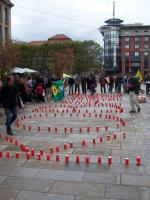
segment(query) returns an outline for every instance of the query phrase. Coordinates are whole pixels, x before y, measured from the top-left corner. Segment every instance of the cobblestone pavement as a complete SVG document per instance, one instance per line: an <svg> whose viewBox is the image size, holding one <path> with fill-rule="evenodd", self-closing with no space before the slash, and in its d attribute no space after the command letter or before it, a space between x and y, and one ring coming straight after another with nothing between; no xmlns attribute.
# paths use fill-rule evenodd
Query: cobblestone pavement
<svg viewBox="0 0 150 200"><path fill-rule="evenodd" d="M115 113L115 109L106 107L105 103L111 103L106 101L101 105L96 107L91 103L90 107L83 107L88 105L85 99L78 99L78 102L71 102L70 106L77 105L77 108L74 107L74 113L70 113L73 108L63 107L59 104L51 104L51 108L46 108L41 105L30 104L26 107L24 112L20 111L19 119L14 128L16 132L14 138L6 137L4 126L1 124L0 154L2 151L2 158L0 158L0 200L107 200L150 200L150 147L150 102L148 98L148 104L141 104L141 114L128 114L130 109L127 95L123 99L116 102L117 104L121 103L124 109L124 113ZM126 126L122 127L116 128L117 120L109 119L109 115L116 116L125 120ZM26 155L23 151L29 151L35 149L35 156L31 158L29 152L27 154L29 160L26 159ZM141 155L141 166L136 166L136 157ZM112 156L112 165L108 167L108 156ZM129 166L125 166L124 161L128 156L129 160ZM20 158L15 160L16 152L19 152ZM65 163L66 155L69 155L69 162ZM101 157L102 163L97 164L97 159ZM77 165L76 158L78 154L80 161ZM126 139L123 139L123 133L126 133ZM85 147L82 144L84 139L86 143ZM20 118L24 116L26 112L26 119ZM96 127L101 127L101 129L96 131ZM56 162L56 155L60 160ZM37 114L35 107L39 109ZM87 127L91 127L88 133ZM22 146L22 151L20 150L20 143ZM116 132L116 139L113 137ZM112 114L108 111L112 109ZM2 124L5 124L2 118ZM102 118L99 117L100 112ZM43 155L42 148L45 154ZM45 160L50 158L50 161ZM45 112L47 110L47 117Z"/></svg>

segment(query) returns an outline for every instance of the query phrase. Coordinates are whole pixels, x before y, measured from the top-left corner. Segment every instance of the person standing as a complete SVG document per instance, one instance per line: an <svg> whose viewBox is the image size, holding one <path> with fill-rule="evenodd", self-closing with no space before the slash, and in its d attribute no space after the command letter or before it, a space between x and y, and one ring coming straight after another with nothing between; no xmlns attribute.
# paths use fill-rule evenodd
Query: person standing
<svg viewBox="0 0 150 200"><path fill-rule="evenodd" d="M81 78L81 79L82 93L85 94L86 94L87 82L86 78L84 77Z"/></svg>
<svg viewBox="0 0 150 200"><path fill-rule="evenodd" d="M16 120L17 116L17 108L16 110L17 104L17 100L19 92L17 87L16 87L14 78L13 76L9 76L7 79L6 85L1 88L0 93L0 100L5 111L6 117L6 130L8 135L13 135L14 133L12 131L11 127L12 123Z"/></svg>
<svg viewBox="0 0 150 200"><path fill-rule="evenodd" d="M78 94L80 94L80 88L81 80L79 76L77 75L75 78L75 95L78 91Z"/></svg>
<svg viewBox="0 0 150 200"><path fill-rule="evenodd" d="M105 77L100 77L99 81L100 83L101 94L102 93L106 93L106 89L107 79L106 81Z"/></svg>
<svg viewBox="0 0 150 200"><path fill-rule="evenodd" d="M114 82L114 78L115 77L111 76L109 78L109 93L112 93L113 92Z"/></svg>
<svg viewBox="0 0 150 200"><path fill-rule="evenodd" d="M75 82L74 81L73 77L71 77L68 79L69 91L69 95L73 94L71 95L73 95L74 91L73 87Z"/></svg>
<svg viewBox="0 0 150 200"><path fill-rule="evenodd" d="M136 113L135 105L137 107L137 111L140 112L141 109L139 104L138 101L138 97L140 89L140 82L138 78L133 76L129 75L128 83L127 88L128 86L129 99L130 101L131 109L130 113Z"/></svg>

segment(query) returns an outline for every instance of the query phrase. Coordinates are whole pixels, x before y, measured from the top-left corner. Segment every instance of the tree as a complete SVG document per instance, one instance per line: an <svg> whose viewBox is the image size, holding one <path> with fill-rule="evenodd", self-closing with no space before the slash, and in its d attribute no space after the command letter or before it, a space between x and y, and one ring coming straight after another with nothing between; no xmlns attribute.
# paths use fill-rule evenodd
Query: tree
<svg viewBox="0 0 150 200"><path fill-rule="evenodd" d="M5 76L9 71L13 69L16 63L16 44L10 41L6 43L5 44L5 45L1 43L0 44L0 72L1 76Z"/></svg>
<svg viewBox="0 0 150 200"><path fill-rule="evenodd" d="M85 41L81 42L76 42L75 47L75 52L74 56L73 69L74 73L79 73L91 71L91 69L100 68L102 64L102 47L101 49L100 45L93 41Z"/></svg>

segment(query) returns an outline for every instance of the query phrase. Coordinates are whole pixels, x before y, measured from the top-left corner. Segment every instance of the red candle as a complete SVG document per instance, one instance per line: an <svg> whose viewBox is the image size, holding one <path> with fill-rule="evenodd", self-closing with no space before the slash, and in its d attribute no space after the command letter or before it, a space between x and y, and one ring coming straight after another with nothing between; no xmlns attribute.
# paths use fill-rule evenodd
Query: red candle
<svg viewBox="0 0 150 200"><path fill-rule="evenodd" d="M110 141L110 135L107 135L107 141Z"/></svg>
<svg viewBox="0 0 150 200"><path fill-rule="evenodd" d="M66 155L65 158L65 162L68 163L69 161L69 155Z"/></svg>
<svg viewBox="0 0 150 200"><path fill-rule="evenodd" d="M73 142L71 140L70 144L70 148L73 148Z"/></svg>
<svg viewBox="0 0 150 200"><path fill-rule="evenodd" d="M100 165L102 161L102 159L99 155L98 160L98 164Z"/></svg>
<svg viewBox="0 0 150 200"><path fill-rule="evenodd" d="M72 133L73 132L73 128L70 128L70 133Z"/></svg>
<svg viewBox="0 0 150 200"><path fill-rule="evenodd" d="M18 146L18 142L19 141L15 140L15 145Z"/></svg>
<svg viewBox="0 0 150 200"><path fill-rule="evenodd" d="M46 155L46 160L49 161L50 161L50 155Z"/></svg>
<svg viewBox="0 0 150 200"><path fill-rule="evenodd" d="M93 140L93 144L96 144L96 140L94 136Z"/></svg>
<svg viewBox="0 0 150 200"><path fill-rule="evenodd" d="M5 140L7 143L9 138L7 136L6 135Z"/></svg>
<svg viewBox="0 0 150 200"><path fill-rule="evenodd" d="M57 127L56 129L55 127L55 133L59 132L58 131Z"/></svg>
<svg viewBox="0 0 150 200"><path fill-rule="evenodd" d="M49 126L48 129L49 134L51 130Z"/></svg>
<svg viewBox="0 0 150 200"><path fill-rule="evenodd" d="M64 143L64 150L67 150L67 145L68 144Z"/></svg>
<svg viewBox="0 0 150 200"><path fill-rule="evenodd" d="M54 150L53 152L53 147L48 148L50 149L50 154L53 154Z"/></svg>
<svg viewBox="0 0 150 200"><path fill-rule="evenodd" d="M32 129L30 125L29 127L29 131L33 130Z"/></svg>
<svg viewBox="0 0 150 200"><path fill-rule="evenodd" d="M10 159L8 158L10 158L10 153L8 152L6 152L6 158Z"/></svg>
<svg viewBox="0 0 150 200"><path fill-rule="evenodd" d="M38 131L42 130L40 129L42 128L38 127Z"/></svg>
<svg viewBox="0 0 150 200"><path fill-rule="evenodd" d="M87 132L90 132L90 127L87 127Z"/></svg>
<svg viewBox="0 0 150 200"><path fill-rule="evenodd" d="M84 140L82 140L82 146L85 146L86 145L86 141Z"/></svg>
<svg viewBox="0 0 150 200"><path fill-rule="evenodd" d="M18 153L16 153L15 156L16 159L19 159L20 158L20 154Z"/></svg>
<svg viewBox="0 0 150 200"><path fill-rule="evenodd" d="M125 158L125 163L123 163L127 166L129 166L130 161L129 158Z"/></svg>
<svg viewBox="0 0 150 200"><path fill-rule="evenodd" d="M0 158L2 158L3 154L4 153L0 152Z"/></svg>
<svg viewBox="0 0 150 200"><path fill-rule="evenodd" d="M59 155L56 155L56 162L59 162L60 160Z"/></svg>
<svg viewBox="0 0 150 200"><path fill-rule="evenodd" d="M42 149L40 149L40 155L43 156L44 152L44 150Z"/></svg>
<svg viewBox="0 0 150 200"><path fill-rule="evenodd" d="M105 130L108 131L108 126L105 126Z"/></svg>
<svg viewBox="0 0 150 200"><path fill-rule="evenodd" d="M39 152L37 155L37 160L41 160L41 156Z"/></svg>
<svg viewBox="0 0 150 200"><path fill-rule="evenodd" d="M88 164L90 163L90 158L91 157L87 156L85 158L85 163Z"/></svg>
<svg viewBox="0 0 150 200"><path fill-rule="evenodd" d="M81 129L80 127L79 132L82 133L82 128Z"/></svg>
<svg viewBox="0 0 150 200"><path fill-rule="evenodd" d="M117 138L117 134L115 132L114 134L114 140L118 139Z"/></svg>
<svg viewBox="0 0 150 200"><path fill-rule="evenodd" d="M96 131L99 132L100 131L100 127L96 127Z"/></svg>
<svg viewBox="0 0 150 200"><path fill-rule="evenodd" d="M60 147L58 145L56 148L56 152L59 152L60 151Z"/></svg>
<svg viewBox="0 0 150 200"><path fill-rule="evenodd" d="M14 143L13 142L13 139L11 137L10 139L10 144Z"/></svg>
<svg viewBox="0 0 150 200"><path fill-rule="evenodd" d="M103 143L103 138L102 137L99 139L100 143Z"/></svg>
<svg viewBox="0 0 150 200"><path fill-rule="evenodd" d="M141 165L141 157L139 156L137 157L136 158L136 165L139 166Z"/></svg>
<svg viewBox="0 0 150 200"><path fill-rule="evenodd" d="M28 152L26 155L26 159L29 160L30 158L30 154Z"/></svg>
<svg viewBox="0 0 150 200"><path fill-rule="evenodd" d="M112 157L110 155L108 158L108 165L110 166L112 163Z"/></svg>
<svg viewBox="0 0 150 200"><path fill-rule="evenodd" d="M76 159L76 160L77 165L80 161L80 158L77 154Z"/></svg>
<svg viewBox="0 0 150 200"><path fill-rule="evenodd" d="M123 139L126 139L126 133L123 133Z"/></svg>
<svg viewBox="0 0 150 200"><path fill-rule="evenodd" d="M35 150L33 149L31 149L31 156L33 156L34 158L35 154Z"/></svg>
<svg viewBox="0 0 150 200"><path fill-rule="evenodd" d="M64 133L67 133L67 128L64 128Z"/></svg>
<svg viewBox="0 0 150 200"><path fill-rule="evenodd" d="M25 152L28 153L29 152L29 148L25 148Z"/></svg>

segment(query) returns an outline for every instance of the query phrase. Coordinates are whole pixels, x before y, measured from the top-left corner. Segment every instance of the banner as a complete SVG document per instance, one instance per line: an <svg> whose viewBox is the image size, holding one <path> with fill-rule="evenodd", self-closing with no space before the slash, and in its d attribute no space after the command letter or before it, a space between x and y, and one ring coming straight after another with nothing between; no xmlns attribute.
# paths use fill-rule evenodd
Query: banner
<svg viewBox="0 0 150 200"><path fill-rule="evenodd" d="M64 88L62 80L58 80L60 81L54 81L52 84L52 97L54 101L58 101L62 99L64 96Z"/></svg>

